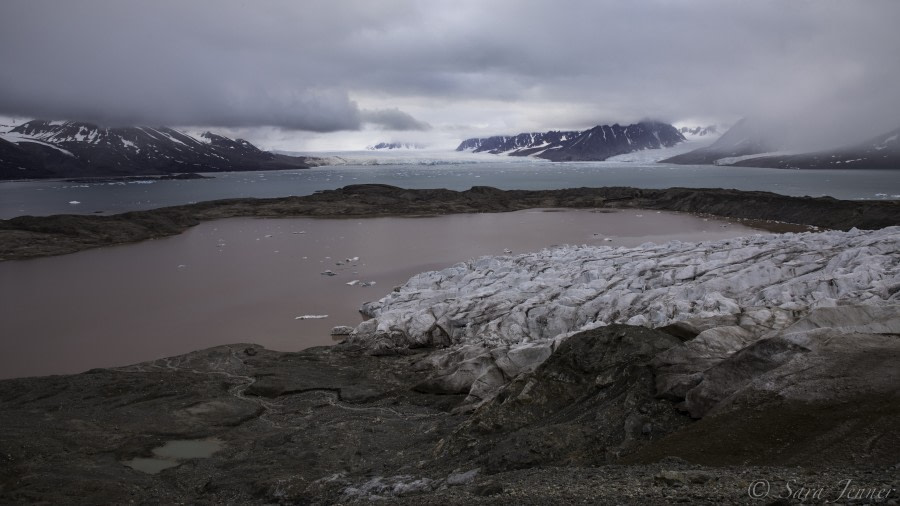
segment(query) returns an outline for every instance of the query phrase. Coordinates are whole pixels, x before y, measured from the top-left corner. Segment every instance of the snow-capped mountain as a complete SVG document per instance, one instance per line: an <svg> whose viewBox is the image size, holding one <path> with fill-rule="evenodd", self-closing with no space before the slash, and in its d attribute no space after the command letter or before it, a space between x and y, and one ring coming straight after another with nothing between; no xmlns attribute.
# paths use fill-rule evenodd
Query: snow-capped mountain
<svg viewBox="0 0 900 506"><path fill-rule="evenodd" d="M783 136L773 135L769 128L765 128L758 123L745 118L740 120L713 143L709 146L663 160L662 163L693 164L713 164L720 159L746 156L776 151L782 147L778 143Z"/></svg>
<svg viewBox="0 0 900 506"><path fill-rule="evenodd" d="M810 153L792 154L779 154L750 157L724 164L720 159L719 164L743 166L800 169L861 169L900 170L900 128L861 143L836 149Z"/></svg>
<svg viewBox="0 0 900 506"><path fill-rule="evenodd" d="M214 172L248 170L266 170L307 168L309 160L264 152L243 139L235 140L208 132L196 137L165 127L134 127L106 128L87 123L70 121L64 122L34 120L14 127L0 136L0 179L142 175L194 172Z"/></svg>
<svg viewBox="0 0 900 506"><path fill-rule="evenodd" d="M900 128L860 143L837 148L811 152L791 150L788 133L783 127L780 131L749 120L741 120L710 146L662 160L661 163L731 165L757 167L803 169L855 168L866 169L900 169Z"/></svg>
<svg viewBox="0 0 900 506"><path fill-rule="evenodd" d="M465 140L457 147L457 151L487 152L494 154L508 154L512 156L526 156L541 152L551 146L560 145L568 140L576 137L582 132L574 131L550 131L543 133L523 133L513 136L494 136L486 138L473 138Z"/></svg>
<svg viewBox="0 0 900 506"><path fill-rule="evenodd" d="M381 142L372 146L367 146L366 150L382 150L405 149L424 149L421 145L412 143L394 142Z"/></svg>
<svg viewBox="0 0 900 506"><path fill-rule="evenodd" d="M671 125L659 122L646 121L626 126L615 125L600 125L584 131L551 131L543 133L525 133L514 136L499 136L477 139L467 139L460 144L456 151L484 152L514 156L531 156L554 161L599 161L614 156L641 150L669 147L684 141L685 137Z"/></svg>

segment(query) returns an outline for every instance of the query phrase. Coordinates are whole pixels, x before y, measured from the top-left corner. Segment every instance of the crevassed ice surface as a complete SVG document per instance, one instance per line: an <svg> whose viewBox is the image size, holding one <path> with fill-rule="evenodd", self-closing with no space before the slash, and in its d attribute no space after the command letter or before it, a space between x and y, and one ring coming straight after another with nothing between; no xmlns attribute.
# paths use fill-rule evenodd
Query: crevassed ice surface
<svg viewBox="0 0 900 506"><path fill-rule="evenodd" d="M366 308L376 317L359 325L350 340L381 348L454 343L485 343L499 346L551 339L572 331L616 322L657 327L689 318L736 314L750 307L776 307L800 314L814 308L848 304L895 304L900 301L900 226L880 230L751 236L714 242L649 244L636 248L564 246L521 255L485 257L442 270L419 274L387 296Z"/></svg>

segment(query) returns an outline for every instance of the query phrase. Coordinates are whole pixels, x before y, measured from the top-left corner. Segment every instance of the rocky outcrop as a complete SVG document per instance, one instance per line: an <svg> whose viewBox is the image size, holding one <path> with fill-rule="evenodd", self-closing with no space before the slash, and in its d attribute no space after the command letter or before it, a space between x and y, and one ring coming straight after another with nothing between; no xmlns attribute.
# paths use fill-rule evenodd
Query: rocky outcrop
<svg viewBox="0 0 900 506"><path fill-rule="evenodd" d="M95 177L166 174L170 173L294 169L306 168L316 164L316 159L278 155L260 150L247 141L240 139L234 140L209 132L196 137L165 127L132 127L106 128L82 122L55 122L35 120L17 126L0 136L0 179L14 179L60 177Z"/></svg>
<svg viewBox="0 0 900 506"><path fill-rule="evenodd" d="M408 189L373 184L348 186L307 196L269 199L232 199L126 213L111 216L67 215L40 217L21 217L0 221L0 259L10 260L69 253L95 247L139 241L177 234L202 221L241 216L268 217L312 216L328 217L414 215L513 211L532 208L562 207L581 208L631 208L665 210L709 214L740 219L752 219L756 226L775 227L779 230L797 230L803 227L785 227L772 221L839 229L862 228L878 228L900 224L900 201L848 201L829 198L796 198L765 192L747 192L734 190L674 188L659 190L618 187L531 191L477 187L461 192L442 189Z"/></svg>
<svg viewBox="0 0 900 506"><path fill-rule="evenodd" d="M655 355L677 345L680 341L671 335L651 329L618 325L613 325L577 334L566 340L534 372L517 375L494 399L475 411L440 448L440 458L473 461L491 473L543 465L598 465L616 461L618 456L689 423L689 419L675 409L671 403L657 401L654 396L653 371L648 363Z"/></svg>
<svg viewBox="0 0 900 506"><path fill-rule="evenodd" d="M498 136L480 139L467 139L457 147L457 151L485 152L513 156L532 156L553 161L601 161L614 156L647 149L657 149L673 146L685 140L684 136L672 126L665 123L646 121L626 126L622 126L618 124L597 126L584 131L551 131L543 133L525 133L514 136Z"/></svg>
<svg viewBox="0 0 900 506"><path fill-rule="evenodd" d="M696 338L657 355L654 359L658 395L683 402L682 407L696 418L727 410L753 399L769 396L796 402L851 402L854 396L895 394L900 375L895 366L900 354L900 305L850 306L817 308L787 327L768 331L757 325L719 327L702 332Z"/></svg>

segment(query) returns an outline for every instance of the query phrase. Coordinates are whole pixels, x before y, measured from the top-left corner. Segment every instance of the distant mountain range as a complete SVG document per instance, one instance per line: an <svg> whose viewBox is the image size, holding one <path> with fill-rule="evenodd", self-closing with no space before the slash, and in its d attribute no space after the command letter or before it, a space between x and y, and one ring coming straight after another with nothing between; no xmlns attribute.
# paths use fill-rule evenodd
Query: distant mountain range
<svg viewBox="0 0 900 506"><path fill-rule="evenodd" d="M383 150L406 149L424 149L421 145L412 143L392 142L381 142L377 144L366 148L368 150Z"/></svg>
<svg viewBox="0 0 900 506"><path fill-rule="evenodd" d="M745 118L737 123L711 145L666 159L660 163L691 164L707 164L737 166L795 169L900 169L900 128L859 143L841 147L810 152L791 151L786 141L789 132L774 130Z"/></svg>
<svg viewBox="0 0 900 506"><path fill-rule="evenodd" d="M900 170L900 128L861 143L835 149L808 153L776 155L765 155L734 161L727 164L737 166L766 167L792 169L858 169Z"/></svg>
<svg viewBox="0 0 900 506"><path fill-rule="evenodd" d="M767 152L777 151L777 143L784 137L779 135L772 135L771 131L743 118L733 126L711 145L661 161L665 163L692 164L713 164L720 159L739 157Z"/></svg>
<svg viewBox="0 0 900 506"><path fill-rule="evenodd" d="M659 122L647 121L625 126L617 124L597 126L584 131L551 131L543 133L525 133L512 136L498 136L467 139L457 147L457 151L483 152L513 156L531 156L554 161L601 161L610 157L646 149L657 149L673 146L686 140L683 134L671 125Z"/></svg>
<svg viewBox="0 0 900 506"><path fill-rule="evenodd" d="M317 159L273 154L259 149L245 140L235 140L208 132L196 137L165 127L138 127L104 128L89 123L34 120L15 127L0 135L0 179L130 176L155 175L183 173L269 170L307 168L316 164Z"/></svg>

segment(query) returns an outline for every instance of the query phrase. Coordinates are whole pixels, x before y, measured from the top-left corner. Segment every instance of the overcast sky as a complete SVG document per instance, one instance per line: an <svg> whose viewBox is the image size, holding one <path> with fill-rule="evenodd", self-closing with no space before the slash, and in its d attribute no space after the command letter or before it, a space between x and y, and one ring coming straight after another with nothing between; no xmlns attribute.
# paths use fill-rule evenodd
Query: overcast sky
<svg viewBox="0 0 900 506"><path fill-rule="evenodd" d="M186 0L122 1L3 0L0 4L0 114L30 118L79 119L113 125L136 124L209 127L242 136L268 149L353 149L380 141L407 141L450 147L465 137L555 129L581 129L604 123L626 123L648 118L685 123L731 122L743 116L791 119L820 129L878 133L900 126L900 1L681 0L605 1L451 0L270 1Z"/></svg>

